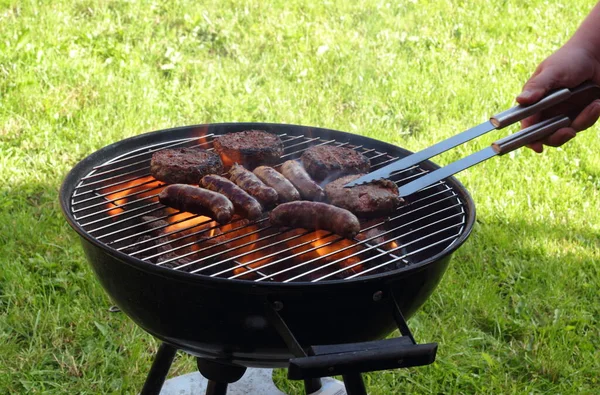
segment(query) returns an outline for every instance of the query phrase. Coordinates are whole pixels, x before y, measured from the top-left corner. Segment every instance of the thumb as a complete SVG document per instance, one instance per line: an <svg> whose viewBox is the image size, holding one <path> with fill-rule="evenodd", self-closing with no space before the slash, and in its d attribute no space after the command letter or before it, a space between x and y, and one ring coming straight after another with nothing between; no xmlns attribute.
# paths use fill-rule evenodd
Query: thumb
<svg viewBox="0 0 600 395"><path fill-rule="evenodd" d="M544 68L532 76L524 85L521 93L517 96L516 101L522 105L529 105L535 103L541 99L551 90L556 88L558 84L557 76L552 71L550 68Z"/></svg>

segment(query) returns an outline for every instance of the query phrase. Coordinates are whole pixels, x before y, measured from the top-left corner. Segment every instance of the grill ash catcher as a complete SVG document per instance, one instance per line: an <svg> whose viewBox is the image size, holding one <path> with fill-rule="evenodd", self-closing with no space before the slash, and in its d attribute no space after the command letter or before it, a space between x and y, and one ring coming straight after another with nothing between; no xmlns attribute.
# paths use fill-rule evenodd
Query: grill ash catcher
<svg viewBox="0 0 600 395"><path fill-rule="evenodd" d="M411 154L408 150L373 139L333 130L293 125L254 123L233 123L190 126L143 134L114 143L84 158L67 174L60 191L61 206L68 223L77 232L87 258L99 282L119 309L147 332L162 342L140 394L159 394L178 349L197 358L198 369L208 381L203 392L213 395L231 393L251 375L246 368L287 368L288 379L304 381L307 394L343 395L344 388L329 377L341 375L346 394L367 394L361 373L426 365L435 361L437 344L417 344L406 322L425 302L440 282L454 252L468 239L475 220L475 205L465 188L451 176L413 194L389 217L361 220L361 231L352 241L324 231L269 227L267 215L251 223L240 218L221 226L208 218L165 208L156 197L164 185L150 177L149 166L152 153L166 148L201 146L211 150L214 136L247 130L263 130L280 135L285 147L281 162L297 158L312 145L330 145L350 147L367 156L374 171ZM426 161L390 176L399 187L440 167ZM397 329L400 337L388 338Z"/></svg>

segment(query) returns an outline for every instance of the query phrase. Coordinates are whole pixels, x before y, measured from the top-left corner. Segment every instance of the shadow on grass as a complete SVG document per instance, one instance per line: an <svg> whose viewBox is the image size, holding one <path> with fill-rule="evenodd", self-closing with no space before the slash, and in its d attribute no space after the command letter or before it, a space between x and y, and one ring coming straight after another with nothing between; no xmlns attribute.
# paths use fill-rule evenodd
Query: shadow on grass
<svg viewBox="0 0 600 395"><path fill-rule="evenodd" d="M501 374L517 388L527 389L533 380L538 381L536 388L550 390L567 390L576 383L592 389L596 384L599 363L595 355L599 345L600 298L597 291L600 287L600 270L597 263L600 249L600 234L591 227L577 227L532 222L525 219L500 220L484 218L477 225L468 242L457 252L438 294L424 307L421 318L437 326L423 328L427 341L448 340L448 344L440 344L440 359L445 363L454 360L452 353L467 354L464 366L455 367L457 376L470 372L484 381ZM483 390L472 382L474 386L458 390Z"/></svg>

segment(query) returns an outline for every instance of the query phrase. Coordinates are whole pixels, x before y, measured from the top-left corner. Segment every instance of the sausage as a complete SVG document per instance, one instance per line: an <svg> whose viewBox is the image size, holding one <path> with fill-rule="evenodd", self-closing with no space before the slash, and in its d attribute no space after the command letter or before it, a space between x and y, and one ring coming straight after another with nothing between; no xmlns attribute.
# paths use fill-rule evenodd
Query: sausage
<svg viewBox="0 0 600 395"><path fill-rule="evenodd" d="M269 218L271 225L278 227L282 227L301 228L313 230L321 229L330 231L346 238L351 239L355 237L360 231L360 224L356 216L347 210L328 204L320 202L296 201L282 204L271 211Z"/></svg>
<svg viewBox="0 0 600 395"><path fill-rule="evenodd" d="M262 182L276 191L280 202L288 202L298 200L300 200L300 194L293 184L281 174L273 168L266 166L260 166L254 169L254 173Z"/></svg>
<svg viewBox="0 0 600 395"><path fill-rule="evenodd" d="M234 207L231 201L225 196L221 194L191 185L183 184L173 184L166 187L159 193L158 197L160 202L165 205L179 210L207 216L222 224L229 222L234 214Z"/></svg>
<svg viewBox="0 0 600 395"><path fill-rule="evenodd" d="M303 199L318 201L324 200L325 196L324 190L316 183L311 178L301 164L293 160L288 160L282 164L281 170L283 175L292 183L299 192Z"/></svg>
<svg viewBox="0 0 600 395"><path fill-rule="evenodd" d="M278 194L276 190L266 185L253 173L237 163L232 166L229 172L231 182L232 181L260 202L264 206L270 206L275 204L278 200Z"/></svg>
<svg viewBox="0 0 600 395"><path fill-rule="evenodd" d="M262 216L262 207L258 201L232 182L225 178L217 175L206 175L201 180L201 184L203 187L222 194L231 200L236 211L251 220L256 220Z"/></svg>

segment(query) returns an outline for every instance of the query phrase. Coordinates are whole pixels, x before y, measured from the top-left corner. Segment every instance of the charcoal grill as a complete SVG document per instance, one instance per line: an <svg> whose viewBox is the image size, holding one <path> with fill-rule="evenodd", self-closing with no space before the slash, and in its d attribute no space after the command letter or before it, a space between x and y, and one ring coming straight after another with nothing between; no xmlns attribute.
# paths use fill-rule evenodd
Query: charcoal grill
<svg viewBox="0 0 600 395"><path fill-rule="evenodd" d="M79 235L88 260L103 287L121 310L148 332L164 342L142 393L157 393L177 348L198 357L200 371L214 383L210 393L225 393L224 387L247 367L289 367L289 378L307 380L307 388L318 386L313 379L340 373L355 394L365 390L359 372L428 364L435 359L435 345L416 344L404 320L418 310L438 284L454 252L469 236L475 217L474 204L464 187L452 177L409 196L405 204L388 217L361 221L361 232L351 241L325 231L271 227L267 216L252 222L237 217L229 224L221 225L205 217L163 207L157 196L164 184L152 178L148 169L152 153L165 148L200 146L210 150L215 136L254 128L278 134L286 146L281 161L298 158L311 145L337 145L355 149L369 157L373 171L411 153L401 148L362 136L326 129L292 125L253 123L236 123L191 126L148 133L114 143L86 157L71 170L61 186L61 204L68 222ZM391 178L398 186L439 167L429 161L394 174ZM401 338L381 340L399 327Z"/></svg>

